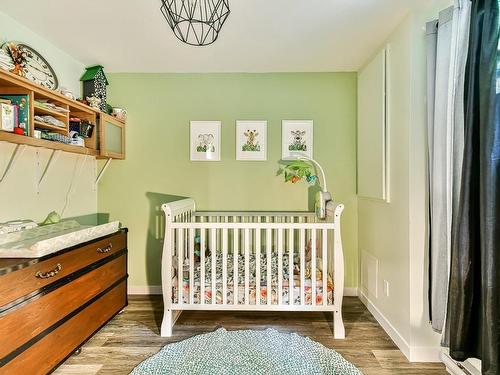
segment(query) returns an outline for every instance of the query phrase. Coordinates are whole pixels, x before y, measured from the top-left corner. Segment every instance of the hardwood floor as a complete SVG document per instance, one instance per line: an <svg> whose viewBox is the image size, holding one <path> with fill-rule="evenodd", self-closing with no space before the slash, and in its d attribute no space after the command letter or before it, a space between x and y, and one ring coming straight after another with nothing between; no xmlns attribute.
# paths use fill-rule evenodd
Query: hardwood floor
<svg viewBox="0 0 500 375"><path fill-rule="evenodd" d="M163 308L160 296L129 296L129 305L123 313L115 318L99 332L82 348L82 352L69 358L55 373L56 375L127 374L141 361L154 354L166 344L182 340L191 336L211 331L222 326L229 330L242 329L263 329L271 327L283 332L295 332L319 342L328 347L333 348L358 367L366 375L420 374L431 375L446 374L443 364L429 363L409 363L362 303L355 297L346 297L344 304L344 318L347 339L343 340L334 340L332 336L332 315L321 313L229 312L185 312L181 315L174 328L174 336L170 339L159 337L159 326L161 321Z"/></svg>

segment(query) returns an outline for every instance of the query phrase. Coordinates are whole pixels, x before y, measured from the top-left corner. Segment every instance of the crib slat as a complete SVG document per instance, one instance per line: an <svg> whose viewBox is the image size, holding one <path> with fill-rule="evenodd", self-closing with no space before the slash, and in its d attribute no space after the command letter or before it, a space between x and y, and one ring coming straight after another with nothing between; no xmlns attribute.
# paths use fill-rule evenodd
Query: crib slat
<svg viewBox="0 0 500 375"><path fill-rule="evenodd" d="M256 274L255 285L256 305L260 305L260 290L261 268L260 270L261 265L260 261L261 261L260 257L261 253L261 230L257 229L255 233L255 243L256 249L255 253L256 259ZM260 216L259 218L259 223L260 221Z"/></svg>
<svg viewBox="0 0 500 375"><path fill-rule="evenodd" d="M288 232L288 236L289 258L289 305L293 305L294 303L293 293L294 291L294 265L293 261L294 247L294 230L289 228Z"/></svg>
<svg viewBox="0 0 500 375"><path fill-rule="evenodd" d="M328 301L327 280L328 275L327 258L327 230L323 228L322 233L322 276L323 288L322 293L323 303L326 307Z"/></svg>
<svg viewBox="0 0 500 375"><path fill-rule="evenodd" d="M245 229L244 234L244 250L245 254L244 257L245 267L245 298L244 296L245 304L248 305L249 303L249 266L250 244L250 231L249 229Z"/></svg>
<svg viewBox="0 0 500 375"><path fill-rule="evenodd" d="M271 265L271 257L272 235L272 230L267 228L266 233L266 258L267 264L266 271L267 269L266 282L266 294L267 302L266 300L267 305L271 305L272 301L271 298L272 291L272 287L271 282L272 284ZM267 222L270 222L270 218L269 216L265 218Z"/></svg>
<svg viewBox="0 0 500 375"><path fill-rule="evenodd" d="M222 279L223 277L222 284L222 301L223 305L227 305L227 268L228 246L228 229L223 227L222 232L222 247L223 259L222 263L223 263L222 269L223 273ZM227 218L226 221L227 223Z"/></svg>
<svg viewBox="0 0 500 375"><path fill-rule="evenodd" d="M316 256L317 258L316 251L316 229L312 229L311 232L311 281L312 293L311 291L312 305L315 306L316 304L316 270Z"/></svg>
<svg viewBox="0 0 500 375"><path fill-rule="evenodd" d="M300 229L300 283L300 299L301 305L305 305L305 297L304 293L305 279L305 229Z"/></svg>
<svg viewBox="0 0 500 375"><path fill-rule="evenodd" d="M283 275L283 229L279 228L281 229L278 229L278 237L277 241L278 251L278 305L282 305L282 301Z"/></svg>
<svg viewBox="0 0 500 375"><path fill-rule="evenodd" d="M194 270L195 272L194 265L194 229L190 227L189 232L189 243L190 271L190 303L194 305Z"/></svg>
<svg viewBox="0 0 500 375"><path fill-rule="evenodd" d="M238 277L238 265L239 243L239 229L234 229L233 236L233 242L234 240L233 247L233 281L234 305L238 305L238 292L239 286Z"/></svg>
<svg viewBox="0 0 500 375"><path fill-rule="evenodd" d="M200 299L199 303L201 304L205 304L205 283L206 279L205 275L206 267L205 253L206 245L206 231L205 229L201 229L200 234Z"/></svg>
<svg viewBox="0 0 500 375"><path fill-rule="evenodd" d="M211 229L210 237L211 243L211 250L210 248L211 254L211 295L212 293L211 303L214 304L216 303L216 297L217 293L216 286L216 255L217 247L216 249L217 242L216 229Z"/></svg>
<svg viewBox="0 0 500 375"><path fill-rule="evenodd" d="M183 263L185 255L184 250L183 238L182 234L183 230L181 229L177 229L177 243L178 269L178 303L183 305Z"/></svg>

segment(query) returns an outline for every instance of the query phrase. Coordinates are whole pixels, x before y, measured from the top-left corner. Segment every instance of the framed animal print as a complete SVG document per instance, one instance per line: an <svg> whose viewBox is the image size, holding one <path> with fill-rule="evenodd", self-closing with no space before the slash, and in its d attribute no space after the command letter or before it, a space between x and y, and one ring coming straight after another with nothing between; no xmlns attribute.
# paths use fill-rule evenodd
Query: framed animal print
<svg viewBox="0 0 500 375"><path fill-rule="evenodd" d="M282 120L282 159L289 159L295 156L304 156L309 158L313 158L313 120Z"/></svg>
<svg viewBox="0 0 500 375"><path fill-rule="evenodd" d="M221 121L190 121L190 161L220 161L221 157Z"/></svg>
<svg viewBox="0 0 500 375"><path fill-rule="evenodd" d="M267 160L267 121L236 121L236 160L259 161L263 161Z"/></svg>

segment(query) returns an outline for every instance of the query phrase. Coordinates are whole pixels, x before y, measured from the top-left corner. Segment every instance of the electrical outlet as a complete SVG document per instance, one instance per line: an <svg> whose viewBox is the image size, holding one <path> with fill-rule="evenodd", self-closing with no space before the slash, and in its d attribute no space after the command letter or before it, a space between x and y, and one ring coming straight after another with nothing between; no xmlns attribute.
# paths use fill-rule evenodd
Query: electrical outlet
<svg viewBox="0 0 500 375"><path fill-rule="evenodd" d="M384 280L384 293L386 297L389 297L390 293L390 285L388 281L386 280Z"/></svg>

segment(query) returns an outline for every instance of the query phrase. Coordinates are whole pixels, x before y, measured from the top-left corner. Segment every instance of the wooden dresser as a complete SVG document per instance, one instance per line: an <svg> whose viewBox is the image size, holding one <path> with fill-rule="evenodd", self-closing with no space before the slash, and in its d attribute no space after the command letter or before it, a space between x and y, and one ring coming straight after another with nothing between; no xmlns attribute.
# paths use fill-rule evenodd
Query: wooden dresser
<svg viewBox="0 0 500 375"><path fill-rule="evenodd" d="M127 305L127 229L122 229L114 234L81 244L38 259L0 259L0 374L48 374L77 350L95 333Z"/></svg>

